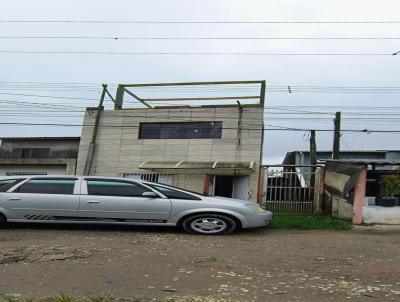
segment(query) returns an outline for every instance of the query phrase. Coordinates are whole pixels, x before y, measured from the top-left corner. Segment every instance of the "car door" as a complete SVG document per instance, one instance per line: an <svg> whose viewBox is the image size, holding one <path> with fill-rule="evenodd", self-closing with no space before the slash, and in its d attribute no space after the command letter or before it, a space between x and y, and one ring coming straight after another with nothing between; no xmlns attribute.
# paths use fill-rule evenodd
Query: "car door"
<svg viewBox="0 0 400 302"><path fill-rule="evenodd" d="M2 193L2 203L12 219L23 220L53 220L76 219L78 215L80 182L79 178L71 177L40 177L36 178L31 178L21 183L10 192Z"/></svg>
<svg viewBox="0 0 400 302"><path fill-rule="evenodd" d="M167 221L171 211L171 203L169 199L158 196L152 196L148 197L141 195L145 192L153 192L152 190L136 182L126 180L95 178L87 178L82 181L82 194L80 200L79 216L83 220L99 220L125 222L163 222Z"/></svg>

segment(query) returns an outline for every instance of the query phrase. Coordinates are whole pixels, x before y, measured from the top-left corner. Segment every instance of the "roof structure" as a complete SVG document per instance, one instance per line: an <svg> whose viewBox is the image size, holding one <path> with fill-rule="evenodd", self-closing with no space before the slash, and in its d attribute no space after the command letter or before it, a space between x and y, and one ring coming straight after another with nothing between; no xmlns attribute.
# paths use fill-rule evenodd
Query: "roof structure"
<svg viewBox="0 0 400 302"><path fill-rule="evenodd" d="M81 138L76 136L72 137L72 136L65 137L59 136L61 137L0 137L0 140L6 140L11 141L11 140L15 141L30 140L80 140Z"/></svg>
<svg viewBox="0 0 400 302"><path fill-rule="evenodd" d="M222 105L234 104L236 106L244 104L253 104L264 105L266 85L265 81L226 81L204 82L155 83L139 84L119 84L117 90L115 100L105 88L105 92L114 101L114 109L121 109L136 106L148 108L155 108L177 106Z"/></svg>
<svg viewBox="0 0 400 302"><path fill-rule="evenodd" d="M391 165L400 166L400 161L398 160L361 160L355 160L349 159L347 160L343 159L341 160L328 160L325 162L342 163L349 163L359 165L374 165L372 166L379 165Z"/></svg>

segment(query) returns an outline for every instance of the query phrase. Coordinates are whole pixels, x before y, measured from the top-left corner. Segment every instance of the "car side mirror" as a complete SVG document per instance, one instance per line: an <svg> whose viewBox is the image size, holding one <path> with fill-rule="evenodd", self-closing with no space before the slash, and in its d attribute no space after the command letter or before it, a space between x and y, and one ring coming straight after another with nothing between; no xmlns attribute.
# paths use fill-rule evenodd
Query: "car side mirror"
<svg viewBox="0 0 400 302"><path fill-rule="evenodd" d="M143 198L144 197L153 198L157 198L159 197L158 194L154 193L156 192L149 191L147 192L142 193Z"/></svg>

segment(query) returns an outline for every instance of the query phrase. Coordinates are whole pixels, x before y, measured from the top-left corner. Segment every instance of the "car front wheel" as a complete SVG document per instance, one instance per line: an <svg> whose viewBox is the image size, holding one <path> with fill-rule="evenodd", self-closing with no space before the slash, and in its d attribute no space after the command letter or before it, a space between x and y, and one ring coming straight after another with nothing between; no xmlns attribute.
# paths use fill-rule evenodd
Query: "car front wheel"
<svg viewBox="0 0 400 302"><path fill-rule="evenodd" d="M233 232L237 227L237 223L231 218L223 215L213 214L200 214L198 215L192 216L185 219L182 224L184 230L190 233L195 234L218 235L227 234Z"/></svg>

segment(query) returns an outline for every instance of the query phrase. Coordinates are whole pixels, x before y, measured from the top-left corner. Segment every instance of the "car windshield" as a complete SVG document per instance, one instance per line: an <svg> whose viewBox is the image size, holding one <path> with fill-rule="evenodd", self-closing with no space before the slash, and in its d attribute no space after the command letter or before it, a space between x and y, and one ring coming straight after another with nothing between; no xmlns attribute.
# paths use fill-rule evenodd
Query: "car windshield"
<svg viewBox="0 0 400 302"><path fill-rule="evenodd" d="M200 200L202 199L198 197L191 194L201 195L199 196L204 196L206 195L200 193L191 191L177 187L162 184L145 182L145 184L156 190L160 192L164 195L169 198L180 199L185 199Z"/></svg>

